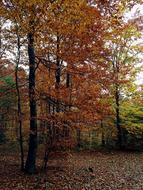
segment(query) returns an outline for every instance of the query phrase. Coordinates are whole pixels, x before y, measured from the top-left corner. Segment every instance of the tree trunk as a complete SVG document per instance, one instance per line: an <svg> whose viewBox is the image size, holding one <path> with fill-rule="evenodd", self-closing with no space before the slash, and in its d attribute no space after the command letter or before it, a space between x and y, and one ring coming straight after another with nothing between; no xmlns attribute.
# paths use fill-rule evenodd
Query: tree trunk
<svg viewBox="0 0 143 190"><path fill-rule="evenodd" d="M116 112L116 127L118 132L118 136L116 137L118 137L117 144L121 150L123 148L122 135L122 131L120 117L120 85L119 81L120 67L119 62L116 60L117 61L113 62L113 68L115 76L115 96L116 110L115 108Z"/></svg>
<svg viewBox="0 0 143 190"><path fill-rule="evenodd" d="M3 143L7 142L6 141L5 128L4 120L4 116L3 113L0 113L0 144Z"/></svg>
<svg viewBox="0 0 143 190"><path fill-rule="evenodd" d="M59 96L59 90L61 77L61 73L60 62L59 54L60 48L60 39L57 33L57 51L56 64L55 80L56 79L55 83L56 81L55 86L57 96L56 94L57 101L56 104L56 112L59 113L60 111Z"/></svg>
<svg viewBox="0 0 143 190"><path fill-rule="evenodd" d="M101 124L102 136L102 147L105 147L105 135L104 130L103 121L101 119Z"/></svg>
<svg viewBox="0 0 143 190"><path fill-rule="evenodd" d="M21 116L22 116L21 104L21 100L19 88L18 77L18 70L20 58L20 38L18 34L18 30L17 33L17 47L18 51L16 64L15 73L15 80L16 84L17 98L18 96L17 101L18 116L19 132L19 142L20 146L21 160L21 169L23 172L24 168L24 157L23 142L22 127L22 120Z"/></svg>
<svg viewBox="0 0 143 190"><path fill-rule="evenodd" d="M25 167L25 171L28 173L32 174L35 173L36 167L36 162L37 144L37 112L36 105L35 88L35 71L36 65L35 60L34 43L34 35L31 33L29 33L28 36L28 47L29 65L29 95L30 113L30 130L29 143L29 147L27 159Z"/></svg>
<svg viewBox="0 0 143 190"><path fill-rule="evenodd" d="M79 128L78 127L76 131L77 133L77 148L79 149L81 146L81 132Z"/></svg>
<svg viewBox="0 0 143 190"><path fill-rule="evenodd" d="M120 109L119 96L119 92L118 85L116 85L115 100L116 98L116 125L118 132L118 145L121 150L123 148L122 137L122 132L120 120Z"/></svg>

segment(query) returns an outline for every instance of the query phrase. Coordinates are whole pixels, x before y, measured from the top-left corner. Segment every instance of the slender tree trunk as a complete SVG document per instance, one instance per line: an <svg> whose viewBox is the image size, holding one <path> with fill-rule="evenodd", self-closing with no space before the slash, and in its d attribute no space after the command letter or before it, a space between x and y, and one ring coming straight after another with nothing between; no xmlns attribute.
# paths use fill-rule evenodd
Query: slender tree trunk
<svg viewBox="0 0 143 190"><path fill-rule="evenodd" d="M117 84L116 87L115 97L116 101L116 125L118 132L118 145L121 150L123 148L122 137L122 132L120 120L120 104L119 100L120 102L119 97L119 89L117 88L119 88Z"/></svg>
<svg viewBox="0 0 143 190"><path fill-rule="evenodd" d="M49 157L50 153L51 153L53 144L54 138L52 130L53 125L52 127L51 125L51 121L48 127L49 131L49 133L46 138L45 151L44 156L44 160L43 169L46 170Z"/></svg>
<svg viewBox="0 0 143 190"><path fill-rule="evenodd" d="M102 136L102 147L105 147L105 135L104 130L103 121L101 119L101 124Z"/></svg>
<svg viewBox="0 0 143 190"><path fill-rule="evenodd" d="M77 137L77 148L80 148L81 146L81 133L80 128L78 128L76 129Z"/></svg>
<svg viewBox="0 0 143 190"><path fill-rule="evenodd" d="M71 77L69 73L67 73L66 80L66 87L69 88L70 86L70 77Z"/></svg>
<svg viewBox="0 0 143 190"><path fill-rule="evenodd" d="M57 113L60 112L59 96L59 90L61 77L61 73L60 62L59 53L60 49L59 45L60 47L60 39L57 33L57 50L56 65L56 70L55 77L56 81L55 86L57 95L56 99L57 97L56 107L56 111Z"/></svg>
<svg viewBox="0 0 143 190"><path fill-rule="evenodd" d="M21 99L19 87L18 78L18 70L20 58L20 38L17 30L17 47L18 51L17 54L18 52L17 58L15 72L16 89L17 93L17 98L18 96L17 101L18 116L19 130L19 141L20 145L21 159L21 169L23 172L24 168L24 157L23 142L22 127L22 120L21 115L22 117L21 103Z"/></svg>
<svg viewBox="0 0 143 190"><path fill-rule="evenodd" d="M3 143L7 142L6 141L5 128L4 121L4 117L3 113L0 113L0 144ZM0 111L1 111L1 110L0 109Z"/></svg>
<svg viewBox="0 0 143 190"><path fill-rule="evenodd" d="M34 35L33 33L29 33L28 36L28 47L29 65L29 95L30 113L30 130L29 143L29 147L27 159L25 167L25 171L28 173L32 174L35 173L36 167L36 162L37 144L37 115L35 91L35 70L36 66L35 59L34 42Z"/></svg>
<svg viewBox="0 0 143 190"><path fill-rule="evenodd" d="M113 68L115 76L115 95L116 111L116 126L118 133L118 141L117 143L120 149L124 148L123 147L122 136L122 131L120 117L120 88L119 81L120 67L119 63L115 58L115 61L113 63Z"/></svg>

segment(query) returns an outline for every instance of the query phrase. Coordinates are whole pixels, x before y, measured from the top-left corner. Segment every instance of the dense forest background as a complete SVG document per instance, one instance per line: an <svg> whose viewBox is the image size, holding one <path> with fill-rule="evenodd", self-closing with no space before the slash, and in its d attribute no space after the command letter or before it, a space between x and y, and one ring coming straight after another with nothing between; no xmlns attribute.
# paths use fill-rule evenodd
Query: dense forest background
<svg viewBox="0 0 143 190"><path fill-rule="evenodd" d="M143 151L143 84L138 82L137 77L142 74L143 64L142 65L143 41L142 35L143 23L143 17L138 10L132 19L125 18L126 13L131 11L135 5L141 6L143 1L115 0L108 1L104 0L37 0L26 1L22 0L2 0L0 3L0 146L2 151L9 150L13 152L19 151L21 162L21 170L31 174L35 173L36 169L36 159L40 153L43 159L42 168L46 169L49 158L52 153L57 151L82 150L132 150Z"/></svg>

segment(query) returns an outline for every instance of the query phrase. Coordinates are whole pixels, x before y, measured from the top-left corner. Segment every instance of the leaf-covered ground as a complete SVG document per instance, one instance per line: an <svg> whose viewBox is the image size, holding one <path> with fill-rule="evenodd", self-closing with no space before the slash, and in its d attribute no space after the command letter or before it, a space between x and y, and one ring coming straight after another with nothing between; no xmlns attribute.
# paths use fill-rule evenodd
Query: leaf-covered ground
<svg viewBox="0 0 143 190"><path fill-rule="evenodd" d="M95 152L90 153L88 152L72 153L62 153L51 156L49 163L48 169L46 173L42 172L42 171L35 175L30 176L26 175L19 171L19 160L17 156L13 154L5 155L0 155L0 190L57 190L143 190L143 154L139 153L116 152L112 153L107 153ZM38 162L39 166L41 164L41 160L39 158Z"/></svg>

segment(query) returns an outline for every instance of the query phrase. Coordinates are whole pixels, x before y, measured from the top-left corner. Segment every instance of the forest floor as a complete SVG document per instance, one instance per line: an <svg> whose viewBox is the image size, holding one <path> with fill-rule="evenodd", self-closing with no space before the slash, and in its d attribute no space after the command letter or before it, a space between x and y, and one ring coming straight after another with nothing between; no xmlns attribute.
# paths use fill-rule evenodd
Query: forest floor
<svg viewBox="0 0 143 190"><path fill-rule="evenodd" d="M57 153L50 158L48 168L46 173L39 170L38 174L32 175L26 175L19 171L19 162L18 155L10 153L0 155L0 190L143 190L143 153L119 152L106 153L100 152L85 152L75 152L61 153ZM41 164L42 160L38 158L37 164Z"/></svg>

